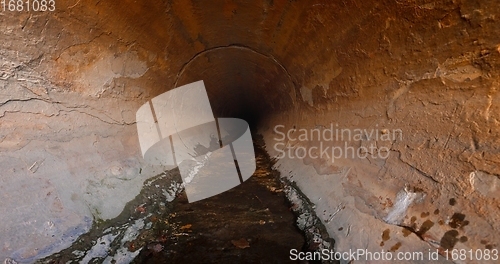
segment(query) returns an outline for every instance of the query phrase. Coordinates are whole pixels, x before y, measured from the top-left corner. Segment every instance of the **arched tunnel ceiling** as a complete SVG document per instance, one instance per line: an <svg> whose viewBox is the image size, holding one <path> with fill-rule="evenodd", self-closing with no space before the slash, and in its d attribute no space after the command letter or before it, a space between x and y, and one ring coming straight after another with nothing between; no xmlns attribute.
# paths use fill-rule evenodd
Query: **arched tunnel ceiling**
<svg viewBox="0 0 500 264"><path fill-rule="evenodd" d="M138 145L135 118L135 111L149 99L177 86L203 78L217 116L234 115L253 120L256 130L263 135L271 155L279 155L276 125L283 125L282 130L338 127L352 129L402 130L403 140L384 141L365 138L347 145L357 148L373 145L390 149L389 158L383 160L366 158L314 159L280 158L276 165L283 175L295 181L313 203L336 243L337 250L365 247L380 251L381 234L388 229L392 235L391 246L400 242L400 251L424 251L430 248L447 249L451 243L458 249L493 248L499 245L500 123L499 67L500 63L500 4L494 0L280 1L57 1L56 12L4 12L0 14L0 165L3 171L0 186L2 197L0 223L0 258L13 257L29 261L64 248L79 234L88 230L92 218L109 219L119 214L125 203L138 193L144 180L163 170L143 163ZM321 142L316 139L287 144L289 149L317 147ZM464 216L459 226L452 227L457 212ZM403 196L413 197L408 205L400 203ZM408 237L400 227L406 227L415 232ZM448 231L456 229L459 235L450 237ZM394 211L403 208L403 213L394 217ZM466 243L456 242L466 236ZM332 145L344 142L323 142Z"/></svg>

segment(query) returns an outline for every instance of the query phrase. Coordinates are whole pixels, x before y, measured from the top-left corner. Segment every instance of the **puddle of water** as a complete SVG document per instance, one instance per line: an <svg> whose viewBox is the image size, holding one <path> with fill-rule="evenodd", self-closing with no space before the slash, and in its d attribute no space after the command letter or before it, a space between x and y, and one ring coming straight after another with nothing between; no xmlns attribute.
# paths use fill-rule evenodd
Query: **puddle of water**
<svg viewBox="0 0 500 264"><path fill-rule="evenodd" d="M133 201L129 202L121 214L115 219L95 223L89 232L79 237L71 247L37 262L38 263L144 263L182 263L186 262L205 263L237 262L254 263L283 262L289 260L291 249L310 251L333 247L333 242L328 239L326 231L314 214L313 205L290 182L280 181L279 172L272 169L272 163L264 149L261 138L257 137L255 149L256 153L257 170L251 178L242 184L224 193L193 203L189 203L183 189L178 169L171 170L146 181L141 192Z"/></svg>

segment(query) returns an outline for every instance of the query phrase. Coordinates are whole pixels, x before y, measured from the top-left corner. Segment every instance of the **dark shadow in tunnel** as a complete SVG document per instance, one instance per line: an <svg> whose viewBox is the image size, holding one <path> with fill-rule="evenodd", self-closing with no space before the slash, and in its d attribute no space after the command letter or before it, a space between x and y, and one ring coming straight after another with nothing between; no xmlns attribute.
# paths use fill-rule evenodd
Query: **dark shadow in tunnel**
<svg viewBox="0 0 500 264"><path fill-rule="evenodd" d="M256 129L261 121L268 116L285 110L293 106L292 99L290 95L295 88L290 76L285 68L273 57L254 50L248 47L237 45L231 45L209 49L198 53L188 62L184 66L178 74L175 87L177 87L200 80L204 81L208 96L210 100L214 115L218 117L234 117L246 120L252 129Z"/></svg>

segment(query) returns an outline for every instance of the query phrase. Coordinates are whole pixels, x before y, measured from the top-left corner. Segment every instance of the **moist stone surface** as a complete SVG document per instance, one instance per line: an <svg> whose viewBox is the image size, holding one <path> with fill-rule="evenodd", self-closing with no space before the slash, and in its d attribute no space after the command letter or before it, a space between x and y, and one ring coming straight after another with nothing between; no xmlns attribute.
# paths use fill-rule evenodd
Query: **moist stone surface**
<svg viewBox="0 0 500 264"><path fill-rule="evenodd" d="M265 151L261 137L257 137L256 153L257 169L253 176L242 184L224 193L193 203L188 203L185 191L168 185L171 179L180 182L181 177L178 170L173 170L149 180L136 198L127 204L124 211L117 218L95 224L88 234L81 236L71 247L38 262L40 263L95 262L104 263L187 263L283 263L290 262L290 250L304 251L314 251L317 247L310 237L306 238L303 232L297 227L296 216L291 208L299 205L290 203L285 196L284 186L279 179L279 172L272 169L272 163ZM323 239L328 240L327 233Z"/></svg>
<svg viewBox="0 0 500 264"><path fill-rule="evenodd" d="M425 252L437 250L443 257L446 249L469 250L499 249L500 243L500 207L499 198L500 164L500 22L500 1L480 0L266 1L132 1L91 0L87 1L58 1L55 12L1 12L0 17L0 110L0 259L11 258L21 263L29 263L69 247L81 235L91 230L93 222L113 219L139 194L144 182L166 170L143 162L135 122L136 109L152 98L177 86L204 79L216 117L243 117L253 124L252 131L262 134L272 158L280 157L282 150L301 151L323 146L347 148L366 156L312 158L316 153L303 158L281 157L274 166L282 175L293 181L315 206L316 213L326 227L338 252L367 247L370 251ZM331 126L351 130L401 131L402 136L387 140L366 135L360 140L281 140L277 131L327 129ZM468 263L486 263L471 258Z"/></svg>

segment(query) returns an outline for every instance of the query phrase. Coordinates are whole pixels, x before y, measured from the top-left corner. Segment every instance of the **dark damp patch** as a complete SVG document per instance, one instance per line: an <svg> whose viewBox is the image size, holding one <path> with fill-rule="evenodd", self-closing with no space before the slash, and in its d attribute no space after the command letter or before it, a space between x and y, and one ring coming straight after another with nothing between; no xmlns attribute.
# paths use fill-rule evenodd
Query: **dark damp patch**
<svg viewBox="0 0 500 264"><path fill-rule="evenodd" d="M463 243L467 242L468 241L468 237L464 236L460 237L460 242Z"/></svg>
<svg viewBox="0 0 500 264"><path fill-rule="evenodd" d="M389 251L392 251L393 252L397 250L401 247L402 243L401 242L397 242L396 244L391 247Z"/></svg>
<svg viewBox="0 0 500 264"><path fill-rule="evenodd" d="M491 250L495 247L493 245L489 244L484 247L487 249Z"/></svg>
<svg viewBox="0 0 500 264"><path fill-rule="evenodd" d="M440 213L439 209L437 209L434 211L434 215L438 215Z"/></svg>
<svg viewBox="0 0 500 264"><path fill-rule="evenodd" d="M457 203L455 198L451 198L449 201L449 204L452 206L456 205L456 203Z"/></svg>
<svg viewBox="0 0 500 264"><path fill-rule="evenodd" d="M337 229L339 230L337 231L342 231L343 229L343 227L341 227Z"/></svg>
<svg viewBox="0 0 500 264"><path fill-rule="evenodd" d="M455 213L451 218L449 224L450 227L455 228L461 228L468 225L469 223L469 221L465 220L466 215L459 213Z"/></svg>
<svg viewBox="0 0 500 264"><path fill-rule="evenodd" d="M390 239L390 231L391 230L387 229L383 231L382 236L383 241L386 241Z"/></svg>
<svg viewBox="0 0 500 264"><path fill-rule="evenodd" d="M412 232L411 230L405 227L403 227L402 232L404 237L408 237Z"/></svg>
<svg viewBox="0 0 500 264"><path fill-rule="evenodd" d="M421 214L421 218L425 218L429 216L431 214L428 212L422 212Z"/></svg>
<svg viewBox="0 0 500 264"><path fill-rule="evenodd" d="M416 222L417 218L416 216L412 216L410 220L410 224L409 229L414 230L418 229L417 228L417 226Z"/></svg>
<svg viewBox="0 0 500 264"><path fill-rule="evenodd" d="M441 219L439 220L438 221L439 226L440 225L444 225L444 221Z"/></svg>
<svg viewBox="0 0 500 264"><path fill-rule="evenodd" d="M381 248L382 247L385 245L384 241L381 241L380 244Z"/></svg>
<svg viewBox="0 0 500 264"><path fill-rule="evenodd" d="M460 233L456 230L449 230L451 231L447 231L441 239L440 244L442 248L449 250L453 249L456 244L459 240L457 237L459 234Z"/></svg>
<svg viewBox="0 0 500 264"><path fill-rule="evenodd" d="M431 220L426 220L422 225L417 233L417 235L421 236L431 229L434 225L434 222L430 221Z"/></svg>

